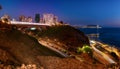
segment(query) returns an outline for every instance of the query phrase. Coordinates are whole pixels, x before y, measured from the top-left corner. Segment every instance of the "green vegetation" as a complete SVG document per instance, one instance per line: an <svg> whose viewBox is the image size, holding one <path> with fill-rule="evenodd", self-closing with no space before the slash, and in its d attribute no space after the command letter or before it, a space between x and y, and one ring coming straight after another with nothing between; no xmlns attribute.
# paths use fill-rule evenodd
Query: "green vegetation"
<svg viewBox="0 0 120 69"><path fill-rule="evenodd" d="M86 45L85 44L82 48L78 47L77 49L77 53L92 53L92 50L90 46Z"/></svg>

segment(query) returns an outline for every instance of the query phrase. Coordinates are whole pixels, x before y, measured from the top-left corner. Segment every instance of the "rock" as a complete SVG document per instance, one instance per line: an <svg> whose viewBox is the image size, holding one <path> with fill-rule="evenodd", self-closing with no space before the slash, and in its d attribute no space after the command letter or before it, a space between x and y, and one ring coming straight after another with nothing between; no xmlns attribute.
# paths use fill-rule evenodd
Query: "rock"
<svg viewBox="0 0 120 69"><path fill-rule="evenodd" d="M16 29L13 29L11 25L3 24L1 22L0 27L0 69L29 69L33 68L38 69L71 69L69 68L77 69L93 69L100 68L100 69L104 68L104 65L100 64L93 64L93 60L88 57L87 55L83 55L84 60L88 60L84 62L78 60L74 58L60 58L62 57L60 54L53 51L45 47L38 43L38 40L36 39L44 40L45 41L49 43L50 42L53 44L55 44L62 47L63 44L63 47L71 51L76 51L74 50L78 47L82 47L85 44L89 45L89 43L88 39L84 34L83 32L78 31L78 30L73 28L69 26L63 26L51 27L45 30L42 30L42 32L36 32L38 33L34 36L38 39L33 38L35 37L28 36L27 34L22 33ZM36 36L37 35L39 36ZM81 58L81 55L80 56Z"/></svg>
<svg viewBox="0 0 120 69"><path fill-rule="evenodd" d="M0 59L1 63L6 63L10 64L12 61L12 65L17 64L15 65L28 64L33 64L40 65L36 58L38 55L41 56L53 56L62 57L61 55L41 45L40 45L36 39L27 35L28 34L24 34L17 30L13 30L12 31L11 26L3 24L5 25L0 28L4 28L5 29L0 29L0 48L1 52L4 52L0 54Z"/></svg>
<svg viewBox="0 0 120 69"><path fill-rule="evenodd" d="M43 30L43 31L39 33L37 39L38 37L39 41L45 41L49 43L51 43L55 45L56 43L57 46L65 48L66 50L73 51L75 52L78 46L79 47L83 47L83 45L90 45L89 42L88 37L82 32L70 26L51 26L53 27L49 27L47 30Z"/></svg>
<svg viewBox="0 0 120 69"><path fill-rule="evenodd" d="M97 69L95 68L99 69L103 69L106 67L104 65L100 64L92 64L92 62L86 61L87 62L83 62L85 61L81 62L76 59L70 58L64 58L62 59L57 57L47 56L49 57L42 56L38 56L38 61L40 61L42 66L46 69Z"/></svg>

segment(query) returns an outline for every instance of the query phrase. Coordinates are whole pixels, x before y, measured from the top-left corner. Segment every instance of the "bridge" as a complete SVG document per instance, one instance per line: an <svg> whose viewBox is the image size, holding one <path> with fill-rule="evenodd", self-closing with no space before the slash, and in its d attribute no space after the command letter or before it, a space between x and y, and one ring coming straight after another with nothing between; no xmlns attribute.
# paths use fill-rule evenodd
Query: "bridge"
<svg viewBox="0 0 120 69"><path fill-rule="evenodd" d="M40 28L45 29L48 27L52 25L44 23L39 23L27 22L14 21L10 21L10 24L13 25L22 30L30 28L42 29Z"/></svg>
<svg viewBox="0 0 120 69"><path fill-rule="evenodd" d="M32 27L40 27L43 26L41 27L46 26L52 26L49 24L42 23L38 23L26 22L15 21L11 21L10 24L18 26L27 27L27 26Z"/></svg>

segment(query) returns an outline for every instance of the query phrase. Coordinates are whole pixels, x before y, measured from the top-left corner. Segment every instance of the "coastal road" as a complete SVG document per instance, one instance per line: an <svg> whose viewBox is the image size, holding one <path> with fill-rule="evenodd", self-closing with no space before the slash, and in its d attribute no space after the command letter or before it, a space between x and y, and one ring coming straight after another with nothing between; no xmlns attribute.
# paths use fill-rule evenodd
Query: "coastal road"
<svg viewBox="0 0 120 69"><path fill-rule="evenodd" d="M56 45L52 43L44 41L45 40L38 40L38 42L44 46L45 46L50 49L58 53L62 56L64 57L68 57L70 56L56 49L55 48ZM53 46L54 46L54 47L53 48Z"/></svg>
<svg viewBox="0 0 120 69"><path fill-rule="evenodd" d="M70 52L68 56L68 54L61 51L61 49L58 50L59 47L55 44L48 41L49 42L47 42L43 40L38 40L39 43L48 48L58 53L64 57L69 57L73 56L78 60L82 62L85 61L83 59L71 53ZM87 64L89 64L88 62ZM56 50L56 48L57 48L57 49Z"/></svg>
<svg viewBox="0 0 120 69"><path fill-rule="evenodd" d="M91 44L91 46L93 50L93 54L95 58L99 61L104 64L116 64L116 60L115 62L112 57L111 58L110 54L107 54L105 49L103 48L102 50L102 48L96 41L92 41ZM64 57L71 57L65 53L62 52L55 48L57 47L55 47L56 45L48 41L49 42L47 42L43 40L38 40L38 42L44 46L45 46L54 51L58 53ZM75 55L76 59L77 59L81 61L84 61L82 59L76 56ZM53 46L54 46L54 47L53 48Z"/></svg>
<svg viewBox="0 0 120 69"><path fill-rule="evenodd" d="M92 41L91 39L91 48L92 46L94 56L98 59L99 59L100 62L104 64L116 64L116 60L115 62L112 57L107 53L105 52L107 52L103 47L102 49L102 45L101 47L96 41Z"/></svg>

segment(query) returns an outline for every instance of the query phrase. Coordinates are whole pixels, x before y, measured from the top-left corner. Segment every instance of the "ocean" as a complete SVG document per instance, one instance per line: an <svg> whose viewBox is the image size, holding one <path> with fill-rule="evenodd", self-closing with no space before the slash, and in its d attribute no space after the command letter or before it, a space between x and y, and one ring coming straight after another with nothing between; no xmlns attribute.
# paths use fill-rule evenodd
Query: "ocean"
<svg viewBox="0 0 120 69"><path fill-rule="evenodd" d="M79 28L79 30L84 32L86 35L91 34L99 34L99 37L92 37L92 39L101 41L102 42L108 44L112 46L114 46L118 48L120 48L120 28L98 28L100 29L94 28ZM90 36L90 38L91 38L91 37Z"/></svg>

